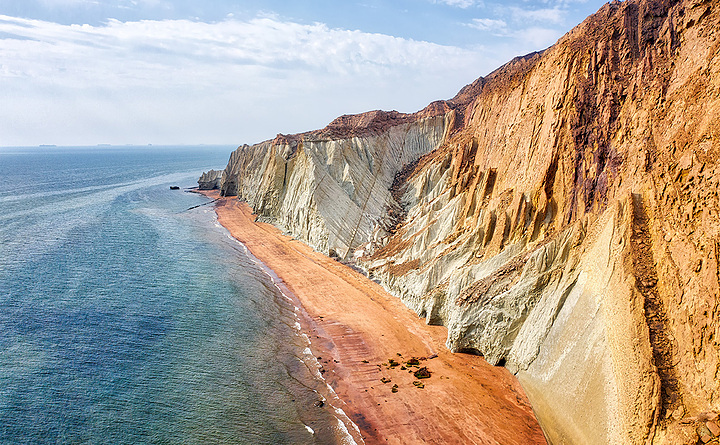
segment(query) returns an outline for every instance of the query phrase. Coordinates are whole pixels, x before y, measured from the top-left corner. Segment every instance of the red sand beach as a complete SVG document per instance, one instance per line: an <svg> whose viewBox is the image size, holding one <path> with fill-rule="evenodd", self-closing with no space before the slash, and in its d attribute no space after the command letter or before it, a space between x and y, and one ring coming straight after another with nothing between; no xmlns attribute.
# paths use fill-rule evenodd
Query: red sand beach
<svg viewBox="0 0 720 445"><path fill-rule="evenodd" d="M351 268L313 250L303 243L286 236L269 224L257 223L248 205L233 198L220 198L217 192L203 192L209 197L218 199L215 204L219 222L255 256L274 272L301 303L307 316L303 328L313 341L313 352L323 366L325 378L340 398L340 406L358 427L365 443L420 444L545 444L545 439L522 388L513 375L503 368L491 366L481 357L467 354L453 354L445 346L446 328L438 326L430 326L380 286ZM402 364L413 357L428 358L419 362L431 372L431 377L419 380L409 370L386 366L390 358ZM417 388L413 382L421 382L425 388ZM383 384L382 378L392 380Z"/></svg>

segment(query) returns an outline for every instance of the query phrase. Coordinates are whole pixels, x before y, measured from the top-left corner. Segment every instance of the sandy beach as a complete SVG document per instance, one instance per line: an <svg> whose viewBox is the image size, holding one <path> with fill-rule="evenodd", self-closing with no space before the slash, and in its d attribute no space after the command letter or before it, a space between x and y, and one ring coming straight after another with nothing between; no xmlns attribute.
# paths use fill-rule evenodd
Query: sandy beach
<svg viewBox="0 0 720 445"><path fill-rule="evenodd" d="M438 326L430 326L379 285L347 266L314 251L303 243L286 236L269 224L257 223L248 205L233 198L219 198L218 192L203 192L214 200L219 222L282 280L284 285L302 304L306 317L302 326L313 342L313 352L323 367L323 375L340 398L341 407L357 426L365 443L420 444L530 444L545 443L545 439L521 386L507 369L488 365L482 357L466 354L453 354L445 346L446 328ZM431 372L431 378L418 379L412 373L423 366ZM409 367L404 364L413 357L421 358L418 367ZM401 364L394 367L388 366L390 358Z"/></svg>

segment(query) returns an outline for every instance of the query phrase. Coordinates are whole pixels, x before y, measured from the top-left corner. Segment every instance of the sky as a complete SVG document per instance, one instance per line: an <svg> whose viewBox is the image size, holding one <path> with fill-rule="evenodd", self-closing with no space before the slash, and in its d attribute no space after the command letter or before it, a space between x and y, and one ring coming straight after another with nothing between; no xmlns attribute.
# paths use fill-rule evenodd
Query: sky
<svg viewBox="0 0 720 445"><path fill-rule="evenodd" d="M250 144L273 138L278 133L289 134L322 128L338 116L377 109L415 112L435 100L451 98L463 87L515 57L546 48L606 2L599 0L292 0L0 0L0 146L131 144Z"/></svg>

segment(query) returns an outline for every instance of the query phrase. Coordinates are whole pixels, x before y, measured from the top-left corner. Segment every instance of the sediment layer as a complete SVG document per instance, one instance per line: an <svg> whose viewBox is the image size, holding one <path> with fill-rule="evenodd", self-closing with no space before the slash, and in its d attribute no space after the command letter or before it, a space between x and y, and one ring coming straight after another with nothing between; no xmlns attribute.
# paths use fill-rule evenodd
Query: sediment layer
<svg viewBox="0 0 720 445"><path fill-rule="evenodd" d="M233 153L220 185L223 193L245 199L259 216L320 251L359 265L430 324L442 324L448 328L447 345L451 350L481 353L491 364L503 364L521 380L548 438L555 443L692 443L713 437L715 413L720 412L720 283L720 40L720 13L711 0L630 0L607 4L547 50L516 59L462 90L455 99L435 103L417 114L375 112L340 118L326 129L241 147Z"/></svg>
<svg viewBox="0 0 720 445"><path fill-rule="evenodd" d="M221 198L215 203L218 220L261 261L273 270L293 294L297 296L311 320L307 327L322 375L338 394L340 406L359 428L358 442L402 444L418 443L517 444L545 444L543 435L520 385L507 370L492 366L477 356L451 353L444 345L446 330L441 327L426 325L396 299L385 292L380 286L346 265L314 251L306 245L280 233L275 227L257 221L248 206L233 199ZM430 370L430 378L418 379L414 374L421 367ZM404 365L414 357L418 359L419 366ZM390 358L400 364L391 367Z"/></svg>

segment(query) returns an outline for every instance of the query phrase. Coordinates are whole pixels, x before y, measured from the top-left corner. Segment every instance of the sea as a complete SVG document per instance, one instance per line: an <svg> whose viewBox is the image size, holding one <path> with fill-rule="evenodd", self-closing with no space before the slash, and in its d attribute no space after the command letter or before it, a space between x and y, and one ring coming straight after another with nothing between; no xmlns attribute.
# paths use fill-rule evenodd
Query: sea
<svg viewBox="0 0 720 445"><path fill-rule="evenodd" d="M327 402L330 393L308 348L310 340L300 329L297 304L278 287L277 279L219 224L208 198L190 191L203 171L224 168L234 146L148 146L144 147L60 147L0 148L0 444L301 444L352 443L340 411Z"/></svg>

